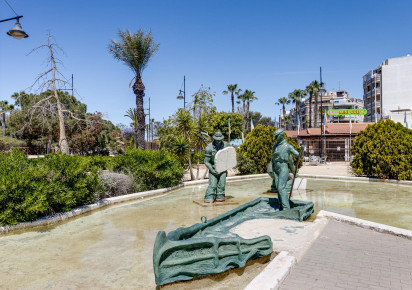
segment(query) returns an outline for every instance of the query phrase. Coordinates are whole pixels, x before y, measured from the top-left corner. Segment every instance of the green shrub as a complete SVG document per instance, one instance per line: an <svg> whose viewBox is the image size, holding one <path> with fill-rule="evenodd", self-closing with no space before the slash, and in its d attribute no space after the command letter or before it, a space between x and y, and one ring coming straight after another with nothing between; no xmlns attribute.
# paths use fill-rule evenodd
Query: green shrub
<svg viewBox="0 0 412 290"><path fill-rule="evenodd" d="M27 144L24 141L9 137L5 136L0 136L0 151L7 151L15 147L23 147Z"/></svg>
<svg viewBox="0 0 412 290"><path fill-rule="evenodd" d="M364 130L358 133L354 141L352 148L353 160L350 164L357 175L364 175L374 177L389 179L412 180L412 130L408 129L401 124L388 119L369 126Z"/></svg>
<svg viewBox="0 0 412 290"><path fill-rule="evenodd" d="M50 154L43 158L39 158L35 160L29 160L25 154L16 149L11 153L0 153L0 225L12 225L19 222L32 221L39 217L59 212L67 211L77 206L86 204L94 201L94 193L101 190L100 184L96 170L89 172L85 170L86 163L78 156L70 156L58 154Z"/></svg>
<svg viewBox="0 0 412 290"><path fill-rule="evenodd" d="M183 176L184 172L184 168L176 157L170 153L163 151L158 151L134 149L127 149L125 154L115 156L112 160L112 170L117 172L130 173L133 177L134 182L137 190L142 191L168 187L177 185Z"/></svg>
<svg viewBox="0 0 412 290"><path fill-rule="evenodd" d="M259 174L267 172L267 168L271 158L273 146L276 142L273 132L278 128L270 126L258 125L249 133L246 136L243 144L238 148L237 153L238 169L241 174ZM299 152L300 149L296 142L285 134L286 140ZM300 161L299 167L303 164Z"/></svg>
<svg viewBox="0 0 412 290"><path fill-rule="evenodd" d="M231 140L241 138L242 134L243 126L243 117L241 114L235 113L230 113L221 112L214 114L212 121L213 132L220 131L224 136L226 141L227 139L228 141L228 124L229 126L228 120L230 117L231 133Z"/></svg>
<svg viewBox="0 0 412 290"><path fill-rule="evenodd" d="M82 157L86 160L87 164L86 166L87 170L91 170L95 167L100 170L109 170L111 167L111 163L112 157L108 156L100 155L93 155L84 157Z"/></svg>

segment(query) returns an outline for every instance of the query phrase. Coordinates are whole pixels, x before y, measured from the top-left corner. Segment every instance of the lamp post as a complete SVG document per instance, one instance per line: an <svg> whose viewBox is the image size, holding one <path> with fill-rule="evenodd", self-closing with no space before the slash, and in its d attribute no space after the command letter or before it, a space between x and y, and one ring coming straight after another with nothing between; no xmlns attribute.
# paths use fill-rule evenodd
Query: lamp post
<svg viewBox="0 0 412 290"><path fill-rule="evenodd" d="M0 20L0 22L4 22L14 20L16 20L16 22L11 30L8 31L7 34L18 40L22 39L23 38L27 38L28 36L28 34L24 32L20 23L19 24L19 19L23 17L24 16L15 16L17 17L7 18L9 19Z"/></svg>
<svg viewBox="0 0 412 290"><path fill-rule="evenodd" d="M185 75L184 77L183 86L183 90L179 90L179 96L178 94L177 99L182 100L183 98L184 102L184 110L185 108L186 103L185 98ZM183 92L183 96L182 94Z"/></svg>

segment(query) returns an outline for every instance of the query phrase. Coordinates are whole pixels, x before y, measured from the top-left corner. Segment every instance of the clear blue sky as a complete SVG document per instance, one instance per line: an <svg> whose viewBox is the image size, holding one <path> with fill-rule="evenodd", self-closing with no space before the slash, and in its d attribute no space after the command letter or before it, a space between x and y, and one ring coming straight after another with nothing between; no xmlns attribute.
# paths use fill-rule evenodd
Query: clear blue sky
<svg viewBox="0 0 412 290"><path fill-rule="evenodd" d="M62 71L68 79L74 73L74 86L90 112L99 111L114 123L131 123L123 115L128 108L135 106L135 97L128 85L133 76L132 72L108 53L107 48L110 39L116 39L118 29L128 29L132 31L151 29L156 42L160 43L159 51L152 59L142 76L146 89L145 107L150 95L152 106L152 116L157 120L162 120L175 112L184 103L176 99L185 74L187 99L203 84L216 92L215 104L220 111L231 110L230 96L221 94L228 84L237 83L240 88L254 90L258 99L250 108L272 118L279 115L279 107L275 105L276 100L297 88L303 89L312 81L319 78L319 66L323 67L323 79L328 90L340 88L347 90L352 97L362 98L362 76L388 58L403 56L412 51L412 1L372 1L366 0L348 1L241 1L225 0L203 1L189 0L151 1L94 1L8 0L17 13L22 15L21 24L30 37L19 41L5 35L14 22L0 23L0 100L9 98L12 93L23 90L30 86L40 72L45 70L44 62L46 51L26 56L31 49L47 41L47 31L51 32L65 52L59 56L65 65ZM0 0L0 20L15 16L4 1Z"/></svg>

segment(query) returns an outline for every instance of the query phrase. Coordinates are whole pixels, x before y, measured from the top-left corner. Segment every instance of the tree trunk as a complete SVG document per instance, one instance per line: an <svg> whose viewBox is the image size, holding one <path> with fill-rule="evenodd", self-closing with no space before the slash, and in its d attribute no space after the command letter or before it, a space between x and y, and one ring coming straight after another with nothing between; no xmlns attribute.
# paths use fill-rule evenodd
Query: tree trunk
<svg viewBox="0 0 412 290"><path fill-rule="evenodd" d="M250 115L249 113L250 103L251 102L247 101L246 108L246 128L248 129L250 125Z"/></svg>
<svg viewBox="0 0 412 290"><path fill-rule="evenodd" d="M60 151L64 154L69 154L69 149L68 142L66 137L65 128L64 118L62 110L62 106L60 101L57 95L57 91L55 91L55 95L56 99L58 113L59 125L59 143Z"/></svg>
<svg viewBox="0 0 412 290"><path fill-rule="evenodd" d="M48 135L48 140L47 144L46 153L49 154L52 152L52 135L51 131Z"/></svg>
<svg viewBox="0 0 412 290"><path fill-rule="evenodd" d="M314 127L317 128L318 120L318 94L316 91L315 96L315 112Z"/></svg>
<svg viewBox="0 0 412 290"><path fill-rule="evenodd" d="M200 163L199 156L199 150L196 150L197 154L197 167L196 180L200 179L199 178Z"/></svg>
<svg viewBox="0 0 412 290"><path fill-rule="evenodd" d="M192 167L191 156L191 151L189 148L188 158L189 170L191 178L191 180L195 180L195 178Z"/></svg>
<svg viewBox="0 0 412 290"><path fill-rule="evenodd" d="M202 178L203 179L205 179L207 174L209 170L207 167L206 170Z"/></svg>
<svg viewBox="0 0 412 290"><path fill-rule="evenodd" d="M136 95L136 104L138 124L137 125L137 138L138 148L139 148L143 150L145 149L145 130L146 126L145 121L145 116L143 104L143 98L145 95L144 91L145 87L140 77L136 77L136 80L133 86L133 90L135 95Z"/></svg>
<svg viewBox="0 0 412 290"><path fill-rule="evenodd" d="M231 95L232 109L232 113L234 113L234 94L232 90Z"/></svg>
<svg viewBox="0 0 412 290"><path fill-rule="evenodd" d="M138 148L138 140L137 142L138 130L137 125L135 125L134 130L134 148Z"/></svg>
<svg viewBox="0 0 412 290"><path fill-rule="evenodd" d="M286 125L285 121L286 113L285 105L283 102L282 106L283 118L283 122L284 130L286 130Z"/></svg>
<svg viewBox="0 0 412 290"><path fill-rule="evenodd" d="M312 95L310 95L309 100L309 128L312 128Z"/></svg>
<svg viewBox="0 0 412 290"><path fill-rule="evenodd" d="M3 132L3 136L6 136L6 123L5 116L5 112L3 112L2 115L2 124Z"/></svg>

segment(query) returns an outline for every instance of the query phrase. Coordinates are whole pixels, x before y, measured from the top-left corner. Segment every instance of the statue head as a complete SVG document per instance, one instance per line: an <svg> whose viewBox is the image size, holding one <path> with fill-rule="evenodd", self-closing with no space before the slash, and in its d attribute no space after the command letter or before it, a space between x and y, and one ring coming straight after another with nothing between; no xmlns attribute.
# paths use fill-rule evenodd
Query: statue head
<svg viewBox="0 0 412 290"><path fill-rule="evenodd" d="M223 134L219 131L217 131L213 136L213 138L216 144L217 142L217 144L221 143L224 138Z"/></svg>
<svg viewBox="0 0 412 290"><path fill-rule="evenodd" d="M274 132L274 136L277 142L279 142L283 140L284 138L284 130L282 129L278 129Z"/></svg>

